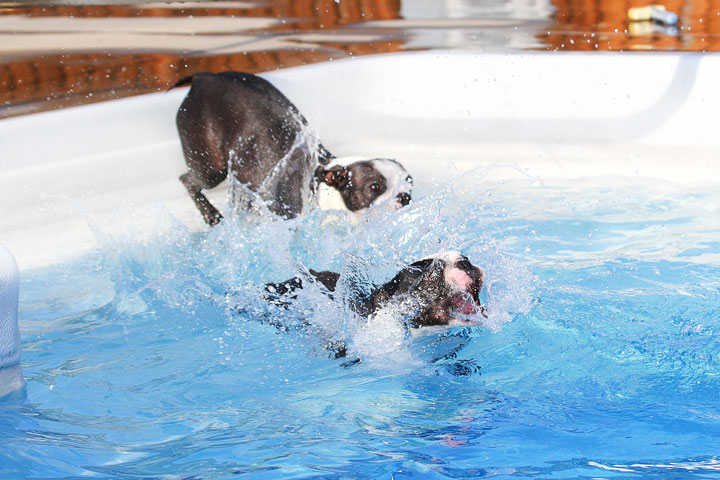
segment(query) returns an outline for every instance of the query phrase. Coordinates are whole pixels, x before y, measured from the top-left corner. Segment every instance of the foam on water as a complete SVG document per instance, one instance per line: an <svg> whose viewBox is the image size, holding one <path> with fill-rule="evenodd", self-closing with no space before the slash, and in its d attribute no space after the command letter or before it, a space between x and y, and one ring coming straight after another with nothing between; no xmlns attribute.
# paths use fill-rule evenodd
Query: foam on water
<svg viewBox="0 0 720 480"><path fill-rule="evenodd" d="M52 269L28 273L22 281L20 311L28 400L0 410L0 470L6 477L225 478L479 478L487 476L538 478L622 475L710 475L717 470L718 419L720 246L717 242L720 201L712 188L687 190L665 184L629 184L613 178L601 186L543 184L527 178L493 184L480 172L444 173L439 181L418 174L413 204L394 213L379 209L354 226L339 212L312 211L299 220L281 221L258 214L231 216L212 230L193 234L160 204L141 211L130 205L107 223L82 212L98 237L97 252ZM403 309L382 311L367 323L348 308L347 299L391 278L405 264L441 250L458 250L486 271L486 285L481 296L491 315L482 326L407 331L402 327ZM265 303L263 285L307 274L307 268L342 272L337 294L331 300L314 285L302 291L289 310ZM362 358L361 364L335 358L323 345L336 339L349 342L349 359Z"/></svg>

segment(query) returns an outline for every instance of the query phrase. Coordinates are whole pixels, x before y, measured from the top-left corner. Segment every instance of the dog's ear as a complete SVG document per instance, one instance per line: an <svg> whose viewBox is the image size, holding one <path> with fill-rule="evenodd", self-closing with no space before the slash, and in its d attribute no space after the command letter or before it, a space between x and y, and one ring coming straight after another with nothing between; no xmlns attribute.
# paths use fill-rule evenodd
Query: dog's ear
<svg viewBox="0 0 720 480"><path fill-rule="evenodd" d="M335 188L338 189L345 187L349 182L350 178L350 172L345 166L336 165L327 170L322 168L317 170L316 175L319 181Z"/></svg>

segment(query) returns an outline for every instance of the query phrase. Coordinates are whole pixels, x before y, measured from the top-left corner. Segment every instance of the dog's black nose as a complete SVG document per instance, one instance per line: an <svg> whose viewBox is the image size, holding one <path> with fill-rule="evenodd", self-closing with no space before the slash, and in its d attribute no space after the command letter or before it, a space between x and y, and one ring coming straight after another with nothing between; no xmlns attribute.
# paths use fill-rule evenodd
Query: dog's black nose
<svg viewBox="0 0 720 480"><path fill-rule="evenodd" d="M410 203L411 199L411 195L409 193L403 192L397 195L397 199L401 206L406 206Z"/></svg>

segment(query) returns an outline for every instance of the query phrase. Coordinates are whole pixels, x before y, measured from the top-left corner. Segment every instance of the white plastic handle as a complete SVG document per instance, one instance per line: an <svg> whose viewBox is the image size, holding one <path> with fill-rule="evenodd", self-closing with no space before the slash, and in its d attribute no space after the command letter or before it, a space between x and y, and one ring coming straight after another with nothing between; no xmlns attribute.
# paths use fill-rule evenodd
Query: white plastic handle
<svg viewBox="0 0 720 480"><path fill-rule="evenodd" d="M0 397L22 387L24 382L20 368L21 344L18 321L19 273L17 264L13 256L7 248L0 244Z"/></svg>

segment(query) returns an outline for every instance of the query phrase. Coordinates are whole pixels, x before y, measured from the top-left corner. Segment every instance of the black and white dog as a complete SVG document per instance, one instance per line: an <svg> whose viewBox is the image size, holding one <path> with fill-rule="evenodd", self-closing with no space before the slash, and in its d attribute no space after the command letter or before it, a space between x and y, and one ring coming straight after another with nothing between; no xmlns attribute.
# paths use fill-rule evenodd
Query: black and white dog
<svg viewBox="0 0 720 480"><path fill-rule="evenodd" d="M409 328L440 326L448 327L466 325L473 325L478 322L471 320L472 315L479 314L487 318L486 308L481 304L479 295L484 283L484 272L458 252L449 251L421 259L400 270L390 281L373 289L368 295L350 299L350 306L357 314L368 319L379 314L385 309L389 309L404 316ZM331 296L336 290L340 274L328 271L317 272L310 269L311 275L304 279L296 277L281 283L269 283L264 287L267 293L266 300L280 306L287 307L291 301L304 286L303 281L319 282L323 286L326 293ZM328 348L334 349L337 357L343 357L347 353L344 343L333 342Z"/></svg>
<svg viewBox="0 0 720 480"><path fill-rule="evenodd" d="M308 133L307 121L285 95L267 81L252 74L238 72L200 73L181 79L172 87L193 84L179 109L176 120L184 155L189 169L180 179L208 225L216 225L223 217L201 191L218 185L231 173L235 180L261 199L272 213L285 218L294 218L304 211L313 200L321 186L329 186L333 192L318 198L320 208L341 208L355 214L386 201L394 202L398 208L407 205L411 199L412 178L399 162L385 158L341 162Z"/></svg>

